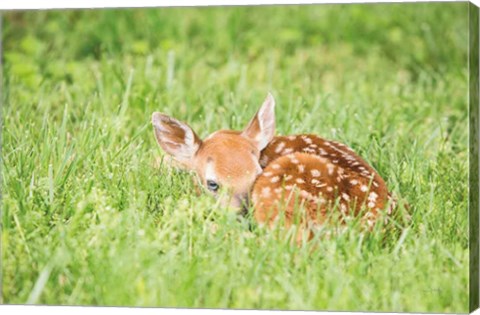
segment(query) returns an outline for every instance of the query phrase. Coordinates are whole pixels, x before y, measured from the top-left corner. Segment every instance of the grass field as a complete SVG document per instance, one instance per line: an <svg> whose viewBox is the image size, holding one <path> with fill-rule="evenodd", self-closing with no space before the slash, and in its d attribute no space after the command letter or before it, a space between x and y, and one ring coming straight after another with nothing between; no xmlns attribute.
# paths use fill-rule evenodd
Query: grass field
<svg viewBox="0 0 480 315"><path fill-rule="evenodd" d="M3 13L2 174L2 303L277 309L445 312L468 312L468 239L467 202L468 156L467 3L430 3L426 4L341 5L260 7L14 12ZM362 235L356 228L331 239L320 239L298 247L273 232L257 228L252 220L239 221L234 214L223 211L208 195L196 197L190 175L155 163L163 154L154 139L150 118L153 111L162 111L187 122L203 137L220 128L242 129L270 90L277 100L277 134L313 133L346 143L362 155L385 178L391 190L411 205L412 224L387 234Z"/></svg>

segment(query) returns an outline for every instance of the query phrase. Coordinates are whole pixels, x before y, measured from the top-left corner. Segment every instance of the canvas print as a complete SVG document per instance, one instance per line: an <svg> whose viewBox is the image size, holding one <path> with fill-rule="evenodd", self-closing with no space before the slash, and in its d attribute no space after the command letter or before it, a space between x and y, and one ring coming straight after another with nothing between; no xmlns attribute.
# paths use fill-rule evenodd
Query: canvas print
<svg viewBox="0 0 480 315"><path fill-rule="evenodd" d="M12 304L343 311L467 313L478 306L478 104L478 8L466 2L434 3L281 5L8 11L2 12L2 162L1 303Z"/></svg>

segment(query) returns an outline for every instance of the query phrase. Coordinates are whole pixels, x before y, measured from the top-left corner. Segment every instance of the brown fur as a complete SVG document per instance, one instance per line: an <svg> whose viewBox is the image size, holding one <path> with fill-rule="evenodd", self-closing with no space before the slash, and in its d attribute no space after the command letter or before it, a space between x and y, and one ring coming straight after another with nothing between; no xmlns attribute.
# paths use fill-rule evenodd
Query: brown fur
<svg viewBox="0 0 480 315"><path fill-rule="evenodd" d="M247 194L251 188L257 176L255 161L259 159L259 152L253 144L245 138L239 135L239 133L227 130L221 130L204 140L195 157L194 167L203 182L205 181L203 174L208 160L215 164L215 172L218 178L218 182L235 194Z"/></svg>
<svg viewBox="0 0 480 315"><path fill-rule="evenodd" d="M254 206L254 215L257 221L272 224L282 211L287 222L293 219L295 209L300 205L305 209L306 220L314 223L321 224L328 218L336 217L332 211L337 211L342 222L346 216L358 216L363 208L367 211L363 215L367 221L376 219L378 214L388 203L388 191L384 181L375 170L349 148L342 144L325 140L315 135L300 135L288 137L281 136L274 139L261 154L261 164L266 164L264 171L258 178L252 190L252 199ZM376 195L374 207L369 207L368 197L372 192ZM320 175L312 176L312 170L317 170ZM271 194L263 193L269 190L264 188L269 186ZM274 177L279 177L279 181L271 182ZM289 200L287 204L283 204L285 200ZM273 165L280 166L275 169Z"/></svg>

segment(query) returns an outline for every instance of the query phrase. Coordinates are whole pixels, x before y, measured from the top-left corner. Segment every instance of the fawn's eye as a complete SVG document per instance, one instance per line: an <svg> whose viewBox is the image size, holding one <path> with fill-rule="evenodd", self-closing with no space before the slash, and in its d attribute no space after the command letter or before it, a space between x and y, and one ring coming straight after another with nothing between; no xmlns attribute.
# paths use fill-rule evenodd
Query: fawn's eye
<svg viewBox="0 0 480 315"><path fill-rule="evenodd" d="M213 192L214 192L218 191L219 187L218 183L214 182L216 181L211 180L207 180L207 186L208 190L209 190Z"/></svg>

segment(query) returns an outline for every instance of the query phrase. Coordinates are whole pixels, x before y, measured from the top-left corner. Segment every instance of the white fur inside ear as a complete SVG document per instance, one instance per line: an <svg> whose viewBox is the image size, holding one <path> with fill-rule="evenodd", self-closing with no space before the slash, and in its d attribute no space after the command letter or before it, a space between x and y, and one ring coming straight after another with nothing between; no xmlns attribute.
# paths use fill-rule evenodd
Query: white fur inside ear
<svg viewBox="0 0 480 315"><path fill-rule="evenodd" d="M192 130L188 127L184 125L180 125L181 128L185 131L184 140L185 144L190 147L195 149L194 152L198 149L198 147L195 143L194 135L193 134Z"/></svg>
<svg viewBox="0 0 480 315"><path fill-rule="evenodd" d="M275 107L275 101L271 93L268 93L267 97L261 107L258 113L257 117L261 131L254 139L259 143L259 147L262 149L266 147L273 137L275 130L275 115L274 111Z"/></svg>
<svg viewBox="0 0 480 315"><path fill-rule="evenodd" d="M180 162L188 164L194 156L199 147L201 142L198 141L192 129L187 125L175 119L160 113L155 112L152 117L152 123L154 127L157 140L160 145L167 153L171 155Z"/></svg>
<svg viewBox="0 0 480 315"><path fill-rule="evenodd" d="M269 128L272 123L274 123L274 115L275 101L272 95L273 94L268 93L267 97L261 107L258 114L261 129Z"/></svg>

